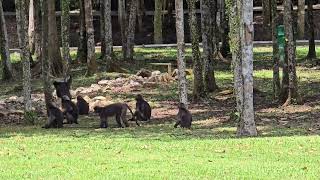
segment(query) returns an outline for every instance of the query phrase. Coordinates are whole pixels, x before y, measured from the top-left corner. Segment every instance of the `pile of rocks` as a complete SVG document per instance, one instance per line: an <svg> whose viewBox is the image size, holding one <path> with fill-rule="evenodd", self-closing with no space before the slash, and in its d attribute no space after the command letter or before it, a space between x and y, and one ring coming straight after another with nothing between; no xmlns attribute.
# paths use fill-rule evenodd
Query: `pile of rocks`
<svg viewBox="0 0 320 180"><path fill-rule="evenodd" d="M71 91L71 95L74 97L78 95L89 95L91 96L96 95L100 93L104 93L110 90L113 92L130 92L140 90L141 88L150 87L155 87L157 84L162 83L166 83L174 81L176 78L171 75L167 73L161 73L160 71L156 71L152 72L144 69L142 69L135 75L133 75L127 78L121 77L111 80L100 80L97 84L93 84L89 87L85 88L86 87L80 87L73 91Z"/></svg>
<svg viewBox="0 0 320 180"><path fill-rule="evenodd" d="M0 101L0 123L3 124L18 124L22 122L23 122L23 117L24 113L23 108L24 110L24 100L22 96L12 96L7 99ZM45 108L44 96L41 94L32 94L32 98L31 96L32 101L33 111L37 113L37 116L41 116L39 117L45 116L46 112L45 113Z"/></svg>

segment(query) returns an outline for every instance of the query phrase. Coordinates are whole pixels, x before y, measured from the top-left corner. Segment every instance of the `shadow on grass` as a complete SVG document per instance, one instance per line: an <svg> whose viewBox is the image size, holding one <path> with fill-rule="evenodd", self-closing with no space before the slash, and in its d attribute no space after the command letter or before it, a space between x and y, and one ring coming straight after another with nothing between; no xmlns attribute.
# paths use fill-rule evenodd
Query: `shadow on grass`
<svg viewBox="0 0 320 180"><path fill-rule="evenodd" d="M18 136L28 137L43 136L48 138L53 137L66 138L124 138L142 140L151 140L166 141L179 140L202 139L231 139L236 138L236 131L237 121L230 119L222 120L226 118L225 111L218 111L222 107L218 106L221 102L214 105L210 105L210 109L202 112L194 113L194 122L191 130L178 128L173 128L175 117L174 115L161 118L155 118L150 122L142 123L140 127L136 126L134 122L130 122L131 127L127 128L116 128L115 119L109 118L110 128L104 129L99 129L99 118L92 115L80 118L80 125L65 125L65 127L61 129L42 129L40 125L23 127L19 126L14 127L12 126L0 128L0 138L10 138ZM257 113L256 118L256 123L258 128L259 136L257 137L273 137L296 136L320 135L317 125L318 120L320 117L320 112L316 110L312 110L308 112L280 113L282 112L262 113ZM228 110L232 110L230 106ZM286 120L282 118L287 117Z"/></svg>

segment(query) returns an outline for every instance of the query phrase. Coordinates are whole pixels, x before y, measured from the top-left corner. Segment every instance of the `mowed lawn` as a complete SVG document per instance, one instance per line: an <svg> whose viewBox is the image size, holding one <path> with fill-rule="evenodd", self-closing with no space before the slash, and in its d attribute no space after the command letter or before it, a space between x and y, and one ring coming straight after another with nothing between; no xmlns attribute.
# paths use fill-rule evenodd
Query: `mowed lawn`
<svg viewBox="0 0 320 180"><path fill-rule="evenodd" d="M257 102L260 108L256 109L257 121L259 136L255 138L236 138L236 123L232 120L218 124L209 124L216 120L217 114L203 117L195 113L195 121L192 130L173 129L174 120L164 119L158 122L144 124L140 127L97 129L99 123L98 117L80 117L80 125L56 129L45 130L41 128L45 120L41 120L36 126L12 125L0 126L0 180L15 179L193 179L308 179L320 179L320 130L315 125L319 123L318 114L320 108L317 98L319 94L320 74L319 70L303 66L302 58L307 55L307 48L299 47L297 51L299 65L298 69L299 89L311 110L283 111L264 110L261 105L272 100L272 48L255 48L255 87L263 92L264 97ZM173 48L164 48L162 49L136 49L136 55L150 61L159 59L163 61L175 61L177 51ZM154 107L159 107L160 101L165 101L169 99L177 99L177 93L176 84L171 86L157 87L147 96ZM227 65L219 64L216 73L217 83L222 90L232 88L232 73ZM82 72L78 72L74 79L73 87L88 86L96 81L96 77L84 77ZM8 97L17 93L14 88L16 84L0 84L0 98ZM129 100L133 98L131 94L107 94L118 100ZM294 118L283 121L289 121L289 125L281 125L281 113ZM40 91L42 86L41 80L36 80L33 85L34 89ZM190 49L187 49L187 58L190 59ZM229 117L231 112L226 111L224 115ZM132 73L142 67L135 67ZM317 47L318 57L320 49ZM215 112L220 112L212 107ZM295 105L290 109L296 109ZM116 55L120 56L118 50ZM109 120L114 123L113 119Z"/></svg>
<svg viewBox="0 0 320 180"><path fill-rule="evenodd" d="M38 127L0 129L0 160L1 164L0 171L0 179L113 179L320 179L320 136L269 137L249 138L236 138L232 135L236 129L219 129L223 132L230 131L228 135L222 136L214 129L210 131L199 129L191 130L173 129L171 125L164 125L157 127L145 127L125 129L75 129L44 130Z"/></svg>

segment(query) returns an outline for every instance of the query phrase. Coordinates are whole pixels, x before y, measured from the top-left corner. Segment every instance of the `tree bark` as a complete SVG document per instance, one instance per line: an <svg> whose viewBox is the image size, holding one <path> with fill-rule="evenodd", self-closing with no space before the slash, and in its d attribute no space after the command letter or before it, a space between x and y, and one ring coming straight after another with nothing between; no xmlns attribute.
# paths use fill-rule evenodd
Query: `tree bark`
<svg viewBox="0 0 320 180"><path fill-rule="evenodd" d="M79 44L77 54L77 61L82 63L86 63L87 59L87 50L88 52L87 45L87 36L85 22L85 13L84 4L84 0L79 0L80 8L80 17L79 15L80 20L80 24L79 33L80 37L79 40Z"/></svg>
<svg viewBox="0 0 320 180"><path fill-rule="evenodd" d="M29 3L29 21L28 25L29 25L28 29L29 45L30 50L31 54L34 54L35 50L35 15L34 0L30 0Z"/></svg>
<svg viewBox="0 0 320 180"><path fill-rule="evenodd" d="M229 18L226 12L226 7L225 0L222 0L221 9L221 27L222 31L221 36L221 41L222 45L221 46L220 51L223 57L225 57L229 55L230 53L229 35Z"/></svg>
<svg viewBox="0 0 320 180"><path fill-rule="evenodd" d="M154 21L154 43L157 44L162 44L163 41L162 36L162 4L161 0L155 0L155 4Z"/></svg>
<svg viewBox="0 0 320 180"><path fill-rule="evenodd" d="M57 31L56 19L55 10L55 0L47 0L48 2L48 30L49 34L48 39L49 46L48 57L52 67L51 70L53 71L53 75L55 76L59 76L63 74L63 70L64 66L63 64L64 62L62 61L60 48L58 36Z"/></svg>
<svg viewBox="0 0 320 180"><path fill-rule="evenodd" d="M129 17L128 25L127 30L127 46L126 60L133 60L135 39L136 22L137 12L137 0L131 0L130 6Z"/></svg>
<svg viewBox="0 0 320 180"><path fill-rule="evenodd" d="M100 0L100 32L101 48L101 54L100 59L104 59L105 55L105 49L106 47L104 38L105 34L105 20L104 18L105 8L104 6L105 0Z"/></svg>
<svg viewBox="0 0 320 180"><path fill-rule="evenodd" d="M104 25L103 23L104 29L104 33L103 38L105 46L104 49L105 54L104 59L107 63L107 69L111 68L110 67L110 64L112 60L113 48L112 30L111 11L111 0L103 0L104 14L103 13Z"/></svg>
<svg viewBox="0 0 320 180"><path fill-rule="evenodd" d="M216 6L217 1L216 0L210 1L212 0L202 0L201 3L201 19L202 33L203 55L202 55L204 67L203 66L204 86L206 92L212 92L216 90L218 88L216 84L214 73L213 60L214 62L214 56L217 52L216 40L215 36L216 28L216 10L217 10Z"/></svg>
<svg viewBox="0 0 320 180"><path fill-rule="evenodd" d="M141 6L144 5L144 2L141 2L145 0L137 0L137 12L138 26L138 30L139 32L143 32L143 20L144 8Z"/></svg>
<svg viewBox="0 0 320 180"><path fill-rule="evenodd" d="M174 0L168 0L167 3L168 3L167 8L168 14L167 21L168 23L166 24L171 24L171 21L172 23L174 19L173 16L173 8L174 10L173 6L174 8L173 4Z"/></svg>
<svg viewBox="0 0 320 180"><path fill-rule="evenodd" d="M199 30L197 22L195 0L188 0L189 18L190 30L192 45L192 49L193 69L194 78L193 85L193 101L197 101L201 98L199 97L204 97L205 93L204 92L204 88L202 72L202 62L201 55L199 47L199 33L198 35Z"/></svg>
<svg viewBox="0 0 320 180"><path fill-rule="evenodd" d="M286 106L291 104L293 99L296 98L300 102L300 98L298 94L298 90L296 72L296 54L295 56L296 50L294 36L293 28L292 11L292 1L290 0L284 0L284 18L285 34L287 42L286 44L286 48L287 56L286 55L287 60L287 64L289 76L289 84L288 95L286 99L286 102L282 106Z"/></svg>
<svg viewBox="0 0 320 180"><path fill-rule="evenodd" d="M34 0L34 12L35 10L34 17L34 25L35 43L35 53L34 51L36 61L39 62L41 61L41 28L41 7L40 0Z"/></svg>
<svg viewBox="0 0 320 180"><path fill-rule="evenodd" d="M187 84L185 69L186 68L185 63L185 51L184 32L184 18L183 5L183 1L179 0L175 0L176 21L176 27L177 43L177 47L178 49L177 54L178 72L179 88L179 92L180 102L185 104L187 108L188 103Z"/></svg>
<svg viewBox="0 0 320 180"><path fill-rule="evenodd" d="M85 12L85 22L86 26L87 42L87 65L88 67L86 75L89 76L94 75L92 74L96 73L97 68L95 54L95 47L94 34L93 21L92 6L92 2L90 1L85 0L84 2Z"/></svg>
<svg viewBox="0 0 320 180"><path fill-rule="evenodd" d="M273 91L274 99L278 99L280 96L280 90L281 88L279 70L279 58L280 60L279 53L278 43L277 32L278 17L277 6L277 1L275 0L271 0L271 16L272 32L273 50Z"/></svg>
<svg viewBox="0 0 320 180"><path fill-rule="evenodd" d="M240 0L238 1L228 0L229 8L228 8L230 20L230 29L231 49L233 58L234 76L234 84L236 100L239 122L237 133L238 136L256 136L257 132L254 119L253 96L253 31L254 33L253 24L253 1L247 0Z"/></svg>
<svg viewBox="0 0 320 180"><path fill-rule="evenodd" d="M16 16L18 21L17 22L17 26L19 31L18 35L20 40L20 48L22 52L21 55L22 62L23 68L23 86L24 106L24 111L25 115L27 115L32 111L31 90L31 74L29 57L30 57L29 47L28 36L28 26L27 21L26 8L25 8L27 4L25 0L17 0L15 1L16 7Z"/></svg>
<svg viewBox="0 0 320 180"><path fill-rule="evenodd" d="M240 23L240 35L242 51L241 64L241 74L243 78L243 86L242 84L243 91L242 89L243 94L239 95L243 99L243 103L240 123L236 133L240 136L257 136L257 130L255 124L254 118L253 95L253 35L254 31L253 20L253 1L249 0L242 0L242 6L240 10L241 14Z"/></svg>
<svg viewBox="0 0 320 180"><path fill-rule="evenodd" d="M298 0L298 18L297 22L298 26L298 38L300 39L304 39L305 27L305 0Z"/></svg>
<svg viewBox="0 0 320 180"><path fill-rule="evenodd" d="M264 25L265 25L269 26L270 22L270 16L271 18L270 14L271 10L270 12L270 0L262 0L263 15Z"/></svg>
<svg viewBox="0 0 320 180"><path fill-rule="evenodd" d="M122 45L122 51L123 59L126 59L127 55L127 40L126 27L126 15L125 0L118 0L118 18L120 26L121 31Z"/></svg>
<svg viewBox="0 0 320 180"><path fill-rule="evenodd" d="M309 33L308 38L309 36L309 49L307 57L307 59L313 60L311 59L316 59L315 39L315 29L314 31L315 26L314 21L313 8L314 0L308 0L307 2L308 6L307 15L309 32L307 33Z"/></svg>
<svg viewBox="0 0 320 180"><path fill-rule="evenodd" d="M9 45L8 46L9 41L8 40L8 36L5 19L4 16L2 4L2 1L0 0L0 29L1 27L0 34L0 50L2 63L3 69L2 76L2 80L8 81L13 80L13 71L10 58Z"/></svg>
<svg viewBox="0 0 320 180"><path fill-rule="evenodd" d="M45 102L47 110L47 115L49 115L48 112L48 107L49 105L52 101L52 93L51 82L50 73L52 72L51 69L50 62L48 56L48 51L49 47L48 36L49 35L48 26L48 1L43 1L42 4L42 25L41 44L42 44L41 57L42 74L43 82L43 90L45 98Z"/></svg>
<svg viewBox="0 0 320 180"><path fill-rule="evenodd" d="M70 29L70 0L61 0L61 9L62 13L61 18L61 28L62 46L62 52L63 60L66 61L67 61L64 71L65 77L70 73L70 67L72 59L71 60L69 43L70 39L69 37Z"/></svg>

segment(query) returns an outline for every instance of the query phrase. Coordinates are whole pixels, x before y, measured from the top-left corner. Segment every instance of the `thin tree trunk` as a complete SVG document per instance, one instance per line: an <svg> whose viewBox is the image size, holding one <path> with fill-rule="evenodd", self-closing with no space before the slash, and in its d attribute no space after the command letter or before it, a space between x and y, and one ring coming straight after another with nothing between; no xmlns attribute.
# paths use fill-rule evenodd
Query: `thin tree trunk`
<svg viewBox="0 0 320 180"><path fill-rule="evenodd" d="M278 46L277 29L278 18L277 7L277 1L275 0L271 0L271 16L272 32L273 50L273 91L274 99L278 99L280 96L280 90L281 88L279 72L279 50Z"/></svg>
<svg viewBox="0 0 320 180"><path fill-rule="evenodd" d="M315 32L314 30L315 26L314 21L313 8L314 0L308 0L307 2L308 6L307 15L308 22L309 36L308 34L309 40L309 49L307 57L307 59L313 60L311 59L316 59L315 39Z"/></svg>
<svg viewBox="0 0 320 180"><path fill-rule="evenodd" d="M39 62L41 61L41 28L41 7L40 0L34 0L34 8L35 14L34 19L34 23L35 41L35 53L34 51L36 61Z"/></svg>
<svg viewBox="0 0 320 180"><path fill-rule="evenodd" d="M105 50L106 46L104 38L105 34L105 15L104 17L105 12L105 8L104 6L105 0L100 0L100 15L101 13L100 20L100 33L101 49L101 55L100 59L104 59L105 55Z"/></svg>
<svg viewBox="0 0 320 180"><path fill-rule="evenodd" d="M139 32L143 32L143 9L142 4L145 4L141 2L145 0L137 0L137 12L138 26L138 30Z"/></svg>
<svg viewBox="0 0 320 180"><path fill-rule="evenodd" d="M214 36L214 32L216 32L216 15L215 17L216 12L216 0L213 1L209 0L202 0L201 3L201 20L202 32L203 54L203 60L204 68L203 66L204 85L205 91L209 92L213 92L214 91L218 88L215 81L213 62L214 54L218 53L217 52L216 39Z"/></svg>
<svg viewBox="0 0 320 180"><path fill-rule="evenodd" d="M253 30L253 2L249 0L240 0L238 1L228 0L229 5L228 9L230 20L230 30L231 48L233 60L234 74L234 85L236 100L239 122L237 133L238 136L256 136L257 132L254 119L253 96Z"/></svg>
<svg viewBox="0 0 320 180"><path fill-rule="evenodd" d="M127 47L126 60L133 60L134 49L135 33L136 25L137 9L137 0L131 0L130 6L129 19L127 30Z"/></svg>
<svg viewBox="0 0 320 180"><path fill-rule="evenodd" d="M229 18L227 14L226 13L226 7L225 0L222 0L221 9L221 25L222 31L221 36L221 41L222 45L221 46L220 51L223 57L225 57L229 55L230 53L229 35Z"/></svg>
<svg viewBox="0 0 320 180"><path fill-rule="evenodd" d="M299 95L297 89L298 91L296 72L296 55L295 57L296 50L294 38L293 26L292 13L292 1L290 0L284 0L284 16L285 34L287 42L286 46L287 56L288 67L289 79L289 88L288 95L286 101L283 105L284 106L290 105L291 104L293 99L296 98L299 102L300 100Z"/></svg>
<svg viewBox="0 0 320 180"><path fill-rule="evenodd" d="M118 18L120 26L121 31L122 45L122 51L123 59L126 59L127 55L127 44L126 25L126 15L125 0L118 0Z"/></svg>
<svg viewBox="0 0 320 180"><path fill-rule="evenodd" d="M270 23L270 16L271 18L270 14L271 10L270 12L270 0L262 0L263 15L264 25L269 25Z"/></svg>
<svg viewBox="0 0 320 180"><path fill-rule="evenodd" d="M298 23L297 21L298 27L298 38L300 39L304 39L305 27L305 0L298 0Z"/></svg>
<svg viewBox="0 0 320 180"><path fill-rule="evenodd" d="M168 23L166 24L171 24L171 21L172 23L174 18L173 17L173 4L174 0L168 0L167 11L168 11L168 15L167 19Z"/></svg>
<svg viewBox="0 0 320 180"><path fill-rule="evenodd" d="M104 53L105 51L104 61L106 61L108 66L107 69L111 68L110 67L110 64L112 60L113 48L112 30L111 12L111 0L103 0L104 4L104 15L103 13L104 19L104 25L103 23L105 33L103 38L105 46Z"/></svg>
<svg viewBox="0 0 320 180"><path fill-rule="evenodd" d="M65 77L70 73L70 67L72 59L71 60L69 43L70 39L69 37L70 31L70 0L61 0L61 9L62 13L61 18L61 28L62 46L62 52L63 60L66 61L67 61L64 71Z"/></svg>
<svg viewBox="0 0 320 180"><path fill-rule="evenodd" d="M18 35L20 36L19 38L21 41L20 47L22 52L21 56L23 67L23 89L24 103L24 107L25 115L27 115L32 111L31 90L31 74L29 57L30 57L29 47L28 36L28 27L27 23L26 6L26 1L24 0L17 0L15 1L16 5L16 11L17 21L18 19L17 24L19 31Z"/></svg>
<svg viewBox="0 0 320 180"><path fill-rule="evenodd" d="M10 58L9 47L8 42L9 44L5 19L4 16L2 4L2 1L0 0L0 29L1 27L0 34L0 50L2 63L3 69L2 75L2 79L6 81L9 81L13 79L13 71Z"/></svg>
<svg viewBox="0 0 320 180"><path fill-rule="evenodd" d="M35 15L34 0L30 0L29 3L29 21L28 25L29 25L28 29L29 45L30 50L31 54L34 54L35 50Z"/></svg>
<svg viewBox="0 0 320 180"><path fill-rule="evenodd" d="M192 48L193 68L194 79L193 84L193 100L197 102L200 98L204 96L204 88L202 72L202 62L201 55L199 47L199 33L198 35L199 30L197 22L196 12L196 8L195 5L196 1L194 0L188 0L189 17L190 31L192 44Z"/></svg>
<svg viewBox="0 0 320 180"><path fill-rule="evenodd" d="M55 8L55 0L47 0L48 2L48 25L49 37L48 35L49 43L49 47L48 56L52 67L53 75L58 76L62 75L64 66L62 61L60 47L58 38L56 21Z"/></svg>
<svg viewBox="0 0 320 180"><path fill-rule="evenodd" d="M183 5L183 1L179 0L175 0L176 20L176 25L177 45L178 50L177 54L178 72L179 88L179 92L180 102L185 104L187 107L188 103L187 88L187 83L185 69L186 68L185 61L185 51L184 32L184 18Z"/></svg>
<svg viewBox="0 0 320 180"><path fill-rule="evenodd" d="M94 75L92 74L96 73L97 68L95 54L95 48L94 33L93 22L92 5L91 1L88 1L86 0L84 4L85 4L85 19L87 38L87 65L88 67L86 75L89 76Z"/></svg>
<svg viewBox="0 0 320 180"><path fill-rule="evenodd" d="M241 54L240 33L240 19L236 17L240 17L241 13L240 14L239 6L237 2L232 0L227 0L228 8L229 19L230 33L229 32L230 40L230 44L232 56L232 65L234 73L234 94L236 98L236 107L237 111L239 114L238 120L240 121L241 119L243 103L243 99L239 95L243 94L242 84L243 80L243 78L241 74L241 64L240 66L241 58Z"/></svg>
<svg viewBox="0 0 320 180"><path fill-rule="evenodd" d="M41 57L42 75L43 81L43 89L45 98L45 102L47 110L47 115L49 115L48 112L48 107L49 105L52 101L52 92L50 74L52 71L51 72L50 60L49 62L48 53L49 46L48 37L49 33L48 28L49 27L48 22L48 1L43 1L42 4L42 27L41 42L42 46Z"/></svg>
<svg viewBox="0 0 320 180"><path fill-rule="evenodd" d="M162 4L161 0L155 0L155 4L154 21L154 43L157 44L162 44L163 41L162 36Z"/></svg>
<svg viewBox="0 0 320 180"><path fill-rule="evenodd" d="M85 24L85 13L84 4L84 0L79 0L80 8L80 24L79 33L80 37L79 40L79 44L77 54L77 61L82 63L86 63L87 59L87 50L88 52L87 45L87 36Z"/></svg>

